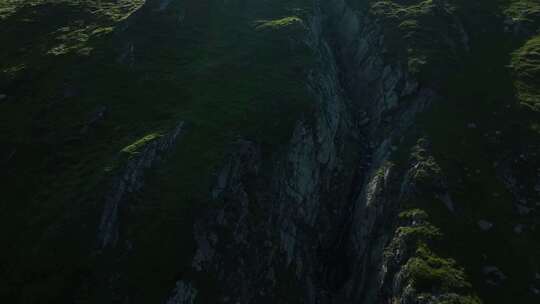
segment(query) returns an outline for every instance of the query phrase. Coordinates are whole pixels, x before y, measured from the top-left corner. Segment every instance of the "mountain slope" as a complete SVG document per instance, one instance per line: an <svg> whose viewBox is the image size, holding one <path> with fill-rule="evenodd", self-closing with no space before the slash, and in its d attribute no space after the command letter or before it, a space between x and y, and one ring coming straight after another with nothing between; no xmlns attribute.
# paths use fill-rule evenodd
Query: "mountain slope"
<svg viewBox="0 0 540 304"><path fill-rule="evenodd" d="M538 61L540 6L535 0L464 1L460 0L349 0L308 1L128 0L115 1L37 0L30 1L0 0L0 116L0 159L2 194L2 264L0 297L15 303L100 303L435 303L536 303L540 297L539 232L540 147Z"/></svg>

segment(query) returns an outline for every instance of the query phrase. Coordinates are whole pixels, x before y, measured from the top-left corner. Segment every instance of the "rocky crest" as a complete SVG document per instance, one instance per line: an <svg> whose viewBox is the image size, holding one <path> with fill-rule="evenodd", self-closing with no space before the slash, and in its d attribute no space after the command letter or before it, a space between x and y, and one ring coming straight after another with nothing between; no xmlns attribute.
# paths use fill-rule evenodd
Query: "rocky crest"
<svg viewBox="0 0 540 304"><path fill-rule="evenodd" d="M184 129L184 122L180 122L172 131L153 140L147 143L124 163L119 171L113 179L111 190L106 196L104 200L105 204L99 227L98 238L101 249L110 246L115 246L118 240L119 218L120 209L125 207L123 205L128 196L139 191L143 188L145 171L157 165L163 158L169 150L175 146L179 137Z"/></svg>

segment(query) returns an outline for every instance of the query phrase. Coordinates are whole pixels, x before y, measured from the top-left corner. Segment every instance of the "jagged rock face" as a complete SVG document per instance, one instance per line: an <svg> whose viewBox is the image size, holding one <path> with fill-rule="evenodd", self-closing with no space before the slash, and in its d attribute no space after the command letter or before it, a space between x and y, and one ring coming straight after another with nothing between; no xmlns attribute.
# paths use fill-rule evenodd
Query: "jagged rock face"
<svg viewBox="0 0 540 304"><path fill-rule="evenodd" d="M105 204L99 227L98 238L99 246L102 248L109 246L115 246L118 240L119 214L122 208L126 208L124 204L128 196L141 190L144 186L144 179L145 171L155 166L163 157L170 150L175 146L179 137L183 131L184 127L184 122L180 122L173 130L166 134L145 144L140 151L135 151L136 155L129 158L122 166L119 170L120 172L113 179L110 192L105 197Z"/></svg>
<svg viewBox="0 0 540 304"><path fill-rule="evenodd" d="M212 193L221 196L222 206L196 225L195 238L199 246L192 265L196 270L218 274L218 283L225 287L223 299L244 303L276 300L283 289L276 274L291 268L297 299L307 303L377 302L383 300L378 292L382 287L375 278L383 259L383 249L391 238L393 221L401 201L412 191L413 173L395 173L393 167L388 161L391 153L418 113L432 100L434 94L416 88L416 80L399 70L395 72L390 64L385 67L382 54L376 51L381 47L376 27L364 26L362 31L339 28L346 38L358 41L358 57L340 60L366 63L358 72L372 78L371 86L385 88L386 95L371 95L362 100L349 101L339 78L339 63L324 34L325 27L333 26L335 20L343 20L348 26L347 18L356 18L368 25L368 21L348 7L341 7L342 15L329 13L320 7L312 18L308 43L319 57L318 67L311 75L309 85L318 102L313 122L299 121L284 155L273 161L270 187L258 188L257 177L260 156L252 142L241 143L218 174L216 185ZM387 96L416 96L412 106L394 104ZM379 130L384 123L392 125L392 133L379 139ZM391 122L384 122L389 109L395 109ZM380 68L366 68L377 61ZM360 123L370 117L369 126ZM223 231L227 231L228 238L222 239ZM411 170L421 170L418 165Z"/></svg>
<svg viewBox="0 0 540 304"><path fill-rule="evenodd" d="M197 292L190 284L186 284L183 282L178 282L176 287L173 292L173 295L167 300L166 304L190 304L194 303L195 297L196 299Z"/></svg>
<svg viewBox="0 0 540 304"><path fill-rule="evenodd" d="M234 287L225 290L242 290L225 294L224 299L245 302L269 300L276 292L275 271L285 265L292 268L300 293L297 297L306 303L377 303L381 302L406 303L477 302L475 298L460 294L458 290L434 289L429 293L417 292L413 281L407 279L413 244L405 242L396 230L396 214L401 207L412 199L429 196L434 198L450 213L457 212L448 183L432 155L423 155L425 147L421 143L416 160L406 170L395 168L390 162L392 153L403 147L403 139L422 112L435 100L437 94L430 87L421 87L418 81L398 62L386 62L380 25L370 15L353 10L343 1L330 1L321 5L322 10L313 17L310 44L322 58L317 73L324 75L311 77L311 86L320 103L315 115L314 126L302 121L298 123L285 155L273 165L273 175L278 177L270 190L257 190L274 202L258 224L236 226L230 233L239 236L230 247L243 249L233 252L258 252L251 245L261 243L268 247L268 254L258 254L258 260L253 264L239 260L230 276L221 272L219 281L227 286L233 282ZM230 261L229 249L220 252L221 241L212 230L201 233L200 228L196 230L199 247L196 262L199 271L205 271L200 262L203 255L207 265L206 271L224 271L218 266L223 260ZM257 203L259 199L249 200L245 194L247 185L235 186L231 189L243 188L235 206L244 206L228 222L244 223L251 215L248 205ZM468 37L459 21L455 21L463 38L454 45L461 44L464 52L468 51ZM263 231L257 241L246 241L241 226L245 226L250 235L257 235L257 231ZM338 34L330 44L325 40L327 31ZM256 278L248 279L254 270L262 280L264 288ZM223 221L223 216L216 216L217 221ZM347 173L353 167L354 176ZM402 245L393 247L394 242Z"/></svg>

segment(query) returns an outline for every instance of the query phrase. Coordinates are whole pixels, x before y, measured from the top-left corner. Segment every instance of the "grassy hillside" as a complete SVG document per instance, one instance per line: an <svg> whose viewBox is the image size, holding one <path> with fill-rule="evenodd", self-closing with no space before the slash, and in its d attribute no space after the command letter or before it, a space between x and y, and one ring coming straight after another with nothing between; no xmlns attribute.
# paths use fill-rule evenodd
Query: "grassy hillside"
<svg viewBox="0 0 540 304"><path fill-rule="evenodd" d="M118 284L121 290L134 290L139 302L162 297L169 292L183 264L188 263L193 249L191 237L192 214L207 203L212 171L226 152L228 144L238 138L257 138L268 154L285 142L300 112L309 111L310 101L304 79L309 68L311 54L304 43L306 4L302 1L279 1L259 6L251 6L242 2L198 1L173 2L170 8L159 13L157 1L95 1L0 1L0 38L7 43L0 49L0 93L7 96L0 104L1 114L0 133L2 146L3 188L2 221L6 229L2 231L2 241L10 247L3 251L2 293L22 303L61 301L95 301L109 298L110 294L96 294L94 286L100 286L104 271L128 271L130 280ZM153 190L134 202L122 231L139 250L136 258L102 264L107 259L88 256L95 248L96 227L102 206L101 202L122 153L135 152L152 139L169 130L180 121L186 121L187 132L166 166L149 179ZM154 232L164 236L158 240L149 238ZM156 251L163 252L156 260Z"/></svg>
<svg viewBox="0 0 540 304"><path fill-rule="evenodd" d="M433 224L440 228L444 241L435 246L438 254L456 259L464 268L480 298L486 303L506 303L512 301L523 303L535 303L537 296L532 290L537 283L535 276L540 266L540 247L538 231L539 217L538 210L523 215L517 206L524 197L533 205L538 196L534 189L538 174L540 144L538 101L538 63L537 34L540 19L538 1L399 1L373 1L372 11L387 24L388 38L394 41L391 53L409 62L409 69L420 74L423 83L438 86L440 97L431 110L425 113L417 126L417 136L426 135L432 143L436 160L449 184L450 194L458 211L450 212L438 198L429 198L412 204L412 207L421 208L431 214ZM503 183L502 172L509 163L517 176L517 183L522 192L520 197ZM490 285L484 267L496 265L507 278L499 285ZM478 224L479 220L487 220L496 227L486 232L481 230ZM463 32L454 30L457 23L463 25ZM422 63L417 70L410 62Z"/></svg>

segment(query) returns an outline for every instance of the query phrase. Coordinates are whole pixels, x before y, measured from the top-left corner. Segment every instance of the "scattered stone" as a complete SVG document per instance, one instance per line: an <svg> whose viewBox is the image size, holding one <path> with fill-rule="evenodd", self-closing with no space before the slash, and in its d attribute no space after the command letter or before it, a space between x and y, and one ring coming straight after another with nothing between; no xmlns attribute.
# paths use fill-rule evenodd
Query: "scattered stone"
<svg viewBox="0 0 540 304"><path fill-rule="evenodd" d="M369 124L370 120L370 119L371 118L367 117L365 118L361 121L359 122L359 126L364 126L368 124Z"/></svg>
<svg viewBox="0 0 540 304"><path fill-rule="evenodd" d="M454 204L449 194L447 193L443 195L437 195L437 199L438 197L445 205L450 212L454 212L455 211Z"/></svg>
<svg viewBox="0 0 540 304"><path fill-rule="evenodd" d="M466 126L470 129L476 129L477 127L478 126L474 123L470 123Z"/></svg>
<svg viewBox="0 0 540 304"><path fill-rule="evenodd" d="M535 278L536 280L540 280L540 273L535 273Z"/></svg>
<svg viewBox="0 0 540 304"><path fill-rule="evenodd" d="M515 226L514 229L514 233L519 234L521 234L523 232L524 226L521 224L519 224Z"/></svg>
<svg viewBox="0 0 540 304"><path fill-rule="evenodd" d="M2 102L6 100L7 100L7 95L5 94L0 94L0 102Z"/></svg>
<svg viewBox="0 0 540 304"><path fill-rule="evenodd" d="M531 292L536 295L540 295L540 289L537 288L533 286L531 286L530 289Z"/></svg>
<svg viewBox="0 0 540 304"><path fill-rule="evenodd" d="M504 280L505 281L507 279L506 275L495 266L486 266L482 269L483 273L486 277L486 282L490 285L496 286L500 286Z"/></svg>
<svg viewBox="0 0 540 304"><path fill-rule="evenodd" d="M128 240L126 240L125 245L127 251L129 252L133 251L134 245L132 244L134 243Z"/></svg>
<svg viewBox="0 0 540 304"><path fill-rule="evenodd" d="M516 207L519 215L528 215L531 211L531 209L525 206L518 204L517 203Z"/></svg>
<svg viewBox="0 0 540 304"><path fill-rule="evenodd" d="M485 220L479 220L477 224L478 224L478 226L482 231L486 231L490 230L493 226L493 224L492 223Z"/></svg>
<svg viewBox="0 0 540 304"><path fill-rule="evenodd" d="M1 160L3 164L4 163L9 163L13 158L16 154L17 153L17 149L15 148L11 148L7 154L4 159Z"/></svg>
<svg viewBox="0 0 540 304"><path fill-rule="evenodd" d="M168 304L193 304L197 296L198 292L190 283L186 283L182 281L178 281L174 290L172 294L165 303Z"/></svg>
<svg viewBox="0 0 540 304"><path fill-rule="evenodd" d="M172 1L173 0L160 0L159 7L155 10L159 12L166 10Z"/></svg>

